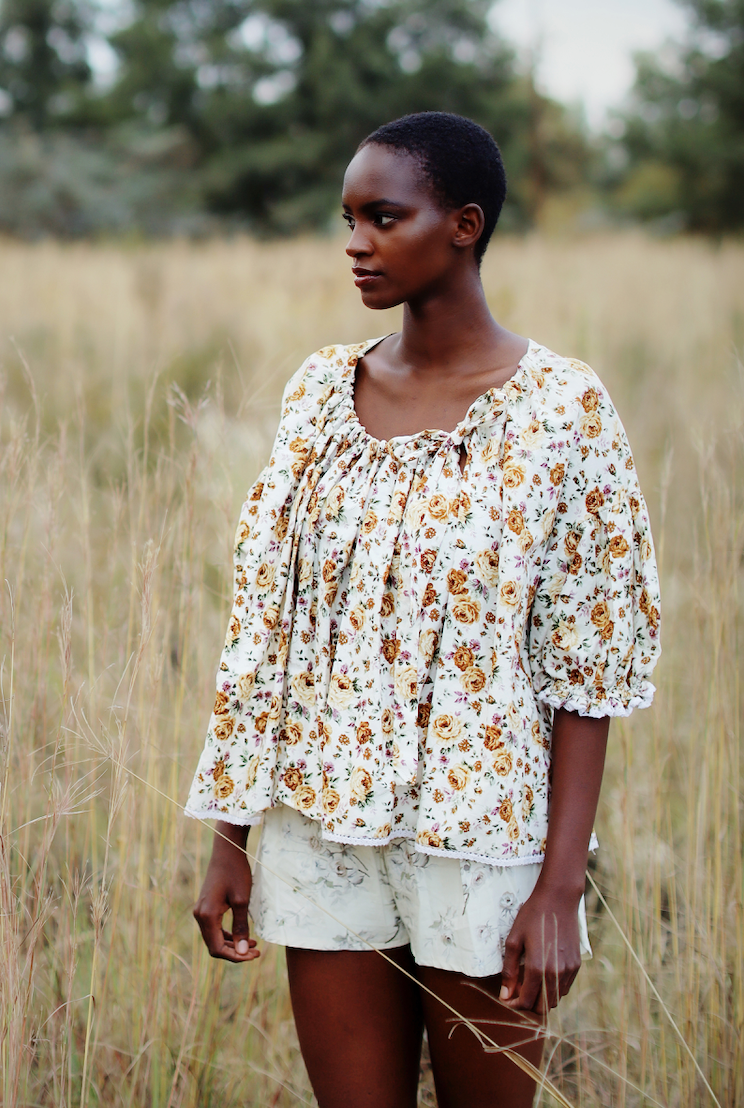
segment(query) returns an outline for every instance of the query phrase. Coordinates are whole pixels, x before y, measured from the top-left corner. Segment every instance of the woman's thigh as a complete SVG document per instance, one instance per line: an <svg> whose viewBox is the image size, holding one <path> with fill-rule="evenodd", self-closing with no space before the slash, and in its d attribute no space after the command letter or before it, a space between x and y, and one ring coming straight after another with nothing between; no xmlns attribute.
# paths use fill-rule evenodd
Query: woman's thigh
<svg viewBox="0 0 744 1108"><path fill-rule="evenodd" d="M535 1082L507 1056L482 1045L468 1027L437 999L422 990L422 1003L439 1108L531 1108L535 1091ZM542 1057L543 1042L539 1017L511 1011L497 1002L501 981L500 975L484 978L470 978L451 971L417 965L416 972L421 983L472 1023L499 1046L511 1048L538 1068Z"/></svg>
<svg viewBox="0 0 744 1108"><path fill-rule="evenodd" d="M416 1108L423 1020L419 987L395 967L417 972L408 946L385 951L397 965L392 965L374 951L316 951L287 946L286 952L291 999L302 1054L320 1108Z"/></svg>

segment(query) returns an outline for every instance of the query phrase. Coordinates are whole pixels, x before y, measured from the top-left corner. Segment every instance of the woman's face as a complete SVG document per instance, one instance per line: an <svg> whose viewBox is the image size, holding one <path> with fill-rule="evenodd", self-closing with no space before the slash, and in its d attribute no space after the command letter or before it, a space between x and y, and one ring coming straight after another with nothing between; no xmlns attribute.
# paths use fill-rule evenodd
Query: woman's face
<svg viewBox="0 0 744 1108"><path fill-rule="evenodd" d="M438 202L415 157L372 142L358 152L346 170L342 198L344 214L352 232L345 251L352 258L355 281L367 308L382 309L427 297L445 289L452 275L454 265L462 263L462 249L458 247L458 230L461 226L461 210L445 210Z"/></svg>

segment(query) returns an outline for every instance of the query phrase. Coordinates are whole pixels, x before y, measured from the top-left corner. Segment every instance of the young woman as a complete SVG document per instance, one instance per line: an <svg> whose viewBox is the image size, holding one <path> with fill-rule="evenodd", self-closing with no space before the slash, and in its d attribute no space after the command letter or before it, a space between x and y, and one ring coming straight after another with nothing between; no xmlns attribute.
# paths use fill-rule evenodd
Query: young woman
<svg viewBox="0 0 744 1108"><path fill-rule="evenodd" d="M478 270L506 192L499 150L489 134L466 118L434 112L408 116L380 128L362 143L345 174L342 208L352 234L346 247L364 304L373 310L405 305L402 332L350 346L330 346L310 356L286 386L281 422L270 461L248 494L236 536L234 605L217 681L217 700L187 809L196 818L217 818L219 832L195 914L212 956L243 963L259 955L248 929L248 906L258 937L286 945L291 998L302 1052L320 1108L414 1108L423 1028L427 1031L440 1108L519 1107L532 1103L534 1082L505 1055L486 1050L432 992L496 1040L540 1064L540 1022L570 988L588 946L582 896L610 717L650 703L654 690L648 679L659 652L658 584L648 518L625 433L605 389L590 368L505 329L489 313ZM259 862L253 878L244 852L248 826L263 818ZM232 932L221 929L231 909Z"/></svg>

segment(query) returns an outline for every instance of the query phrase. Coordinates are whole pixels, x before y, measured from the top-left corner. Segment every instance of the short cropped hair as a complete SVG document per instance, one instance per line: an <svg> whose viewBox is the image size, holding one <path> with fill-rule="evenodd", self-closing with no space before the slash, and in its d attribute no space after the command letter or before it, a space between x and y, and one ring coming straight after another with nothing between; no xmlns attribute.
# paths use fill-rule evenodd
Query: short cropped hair
<svg viewBox="0 0 744 1108"><path fill-rule="evenodd" d="M427 111L407 115L383 125L366 137L359 146L359 150L370 144L384 145L408 154L417 159L439 202L447 209L460 208L469 203L479 204L484 214L486 224L475 248L475 256L479 266L497 222L506 196L506 176L499 147L488 131L468 118L453 113Z"/></svg>

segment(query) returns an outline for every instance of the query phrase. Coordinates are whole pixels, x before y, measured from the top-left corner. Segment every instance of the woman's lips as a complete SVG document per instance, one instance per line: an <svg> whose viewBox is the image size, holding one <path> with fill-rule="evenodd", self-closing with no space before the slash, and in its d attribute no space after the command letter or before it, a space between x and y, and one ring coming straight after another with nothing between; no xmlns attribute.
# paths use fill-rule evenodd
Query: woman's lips
<svg viewBox="0 0 744 1108"><path fill-rule="evenodd" d="M356 287L360 288L369 287L376 281L382 277L381 273L373 271L359 270L352 270Z"/></svg>

